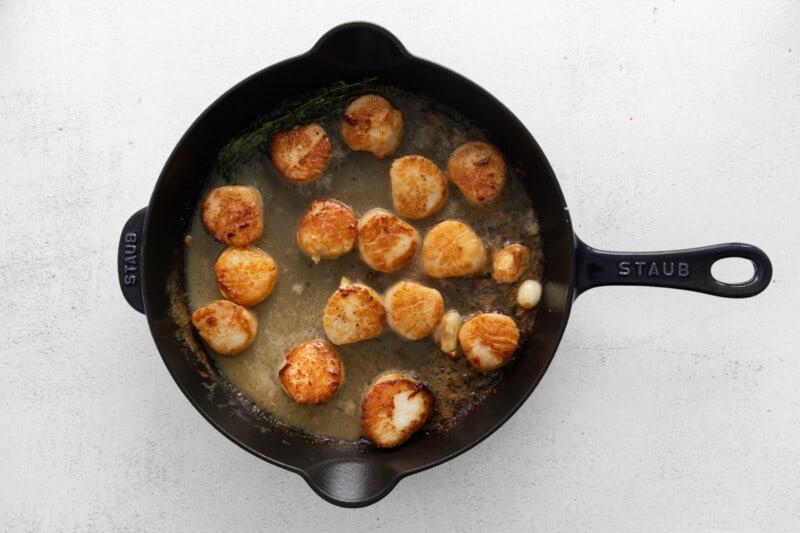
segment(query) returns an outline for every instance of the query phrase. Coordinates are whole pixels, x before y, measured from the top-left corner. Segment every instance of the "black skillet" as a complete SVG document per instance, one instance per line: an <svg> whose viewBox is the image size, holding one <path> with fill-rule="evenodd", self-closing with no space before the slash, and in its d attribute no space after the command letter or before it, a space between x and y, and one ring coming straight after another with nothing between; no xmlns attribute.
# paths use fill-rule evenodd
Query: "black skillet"
<svg viewBox="0 0 800 533"><path fill-rule="evenodd" d="M536 142L514 115L489 93L450 70L410 55L395 37L382 28L364 22L341 25L326 33L309 52L262 70L233 87L202 113L175 147L158 180L148 206L131 216L123 230L119 245L119 280L125 298L136 310L145 313L156 344L167 367L181 390L207 420L235 443L264 460L300 474L319 495L336 505L356 507L370 504L385 496L402 477L448 460L477 444L502 425L531 394L551 361L566 326L572 301L585 290L602 285L649 285L684 289L733 298L755 296L769 285L772 272L770 261L760 249L744 244L727 244L670 252L622 253L599 251L584 244L574 234L567 207L554 173ZM185 312L185 299L175 299L167 285L183 287L183 245L204 184L202 177L208 174L221 147L258 117L294 96L329 86L337 80L356 81L375 75L383 83L428 96L460 112L488 134L510 162L523 169L524 185L539 215L544 242L545 272L543 295L535 327L497 393L455 428L438 435L419 434L396 449L380 450L365 442L343 443L310 438L274 422L257 410L249 409L232 388L183 339L188 326L175 318L171 305ZM749 281L735 285L720 282L711 275L711 266L719 259L733 257L751 260L755 272Z"/></svg>

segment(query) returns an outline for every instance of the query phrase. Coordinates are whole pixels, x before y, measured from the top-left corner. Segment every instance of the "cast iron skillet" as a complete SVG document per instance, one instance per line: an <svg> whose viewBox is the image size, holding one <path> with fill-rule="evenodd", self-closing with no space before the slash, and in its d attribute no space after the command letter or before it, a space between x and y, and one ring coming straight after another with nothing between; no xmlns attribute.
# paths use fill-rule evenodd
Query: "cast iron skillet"
<svg viewBox="0 0 800 533"><path fill-rule="evenodd" d="M353 507L368 505L385 496L402 477L445 461L472 447L501 426L530 395L550 363L565 328L573 300L585 290L602 285L649 285L684 289L732 298L755 296L769 285L772 271L770 261L760 249L744 244L726 244L673 252L619 253L595 250L576 238L560 187L542 151L527 130L507 108L480 87L450 70L410 55L393 35L372 24L352 23L336 27L323 36L309 52L260 71L235 86L206 109L182 137L166 163L147 207L134 214L124 227L119 244L119 278L124 297L137 310L146 314L154 340L169 371L188 399L209 422L239 446L269 462L300 474L319 495L337 505ZM325 87L338 80L361 81L366 75L379 77L380 82L429 96L464 114L468 119L488 132L492 142L499 146L510 163L519 165L526 177L524 185L539 215L544 242L545 270L543 297L534 330L497 393L470 414L467 421L439 435L418 434L397 449L380 450L365 442L341 443L307 437L269 419L265 414L250 408L215 371L210 371L181 337L186 328L173 318L168 287L170 277L182 287L184 236L188 234L194 209L219 149L254 120L293 96ZM733 285L720 282L711 275L711 264L728 256L751 260L755 272L749 282ZM186 311L185 297L174 304Z"/></svg>

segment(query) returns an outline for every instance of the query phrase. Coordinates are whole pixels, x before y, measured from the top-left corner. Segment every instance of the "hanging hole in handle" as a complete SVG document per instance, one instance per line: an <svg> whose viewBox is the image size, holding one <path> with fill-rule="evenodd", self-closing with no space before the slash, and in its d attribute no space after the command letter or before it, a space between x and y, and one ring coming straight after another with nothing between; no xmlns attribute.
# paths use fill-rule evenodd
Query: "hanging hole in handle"
<svg viewBox="0 0 800 533"><path fill-rule="evenodd" d="M716 260L711 266L711 275L717 281L724 284L734 286L741 285L745 285L753 282L756 275L756 266L754 262L749 259L741 257L727 257Z"/></svg>

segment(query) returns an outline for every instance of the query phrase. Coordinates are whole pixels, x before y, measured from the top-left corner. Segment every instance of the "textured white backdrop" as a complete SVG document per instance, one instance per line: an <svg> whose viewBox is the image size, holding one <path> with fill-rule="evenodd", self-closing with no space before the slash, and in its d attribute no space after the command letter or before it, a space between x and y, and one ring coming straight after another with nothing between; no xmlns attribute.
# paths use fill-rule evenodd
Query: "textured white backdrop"
<svg viewBox="0 0 800 533"><path fill-rule="evenodd" d="M375 530L466 531L795 531L800 529L800 356L797 317L800 216L800 3L791 0L763 2L654 1L494 3L434 2L224 2L84 2L0 0L0 409L0 528L11 531L216 531ZM776 267L772 285L759 298L737 301L667 290L610 287L591 291L577 300L567 332L552 366L528 402L503 428L475 449L441 466L403 480L387 498L363 510L341 510L316 497L299 477L257 460L228 441L195 412L170 379L149 335L145 320L122 301L115 273L116 242L126 217L146 204L161 167L183 131L208 104L240 79L281 59L304 52L330 27L354 19L384 24L412 53L451 67L494 93L527 125L547 155L562 185L579 236L597 248L669 249L737 240L762 246Z"/></svg>

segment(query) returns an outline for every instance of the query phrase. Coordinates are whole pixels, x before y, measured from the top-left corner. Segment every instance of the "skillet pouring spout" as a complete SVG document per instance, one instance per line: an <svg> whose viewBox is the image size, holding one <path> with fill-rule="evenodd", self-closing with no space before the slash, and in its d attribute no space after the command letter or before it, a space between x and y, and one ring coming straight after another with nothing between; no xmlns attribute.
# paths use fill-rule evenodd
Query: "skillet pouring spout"
<svg viewBox="0 0 800 533"><path fill-rule="evenodd" d="M314 491L326 500L336 505L346 507L360 507L369 505L379 500L388 494L400 480L401 476L387 464L365 458L352 458L321 462L310 467L303 475L307 482Z"/></svg>
<svg viewBox="0 0 800 533"><path fill-rule="evenodd" d="M728 243L696 248L662 252L614 252L597 250L576 239L576 268L575 292L576 296L593 287L609 285L641 285L681 289L730 298L743 298L757 295L769 285L772 275L772 265L766 254L760 249L752 245L740 243ZM754 268L751 278L741 283L728 283L713 277L712 268L717 261L730 258L748 259Z"/></svg>

